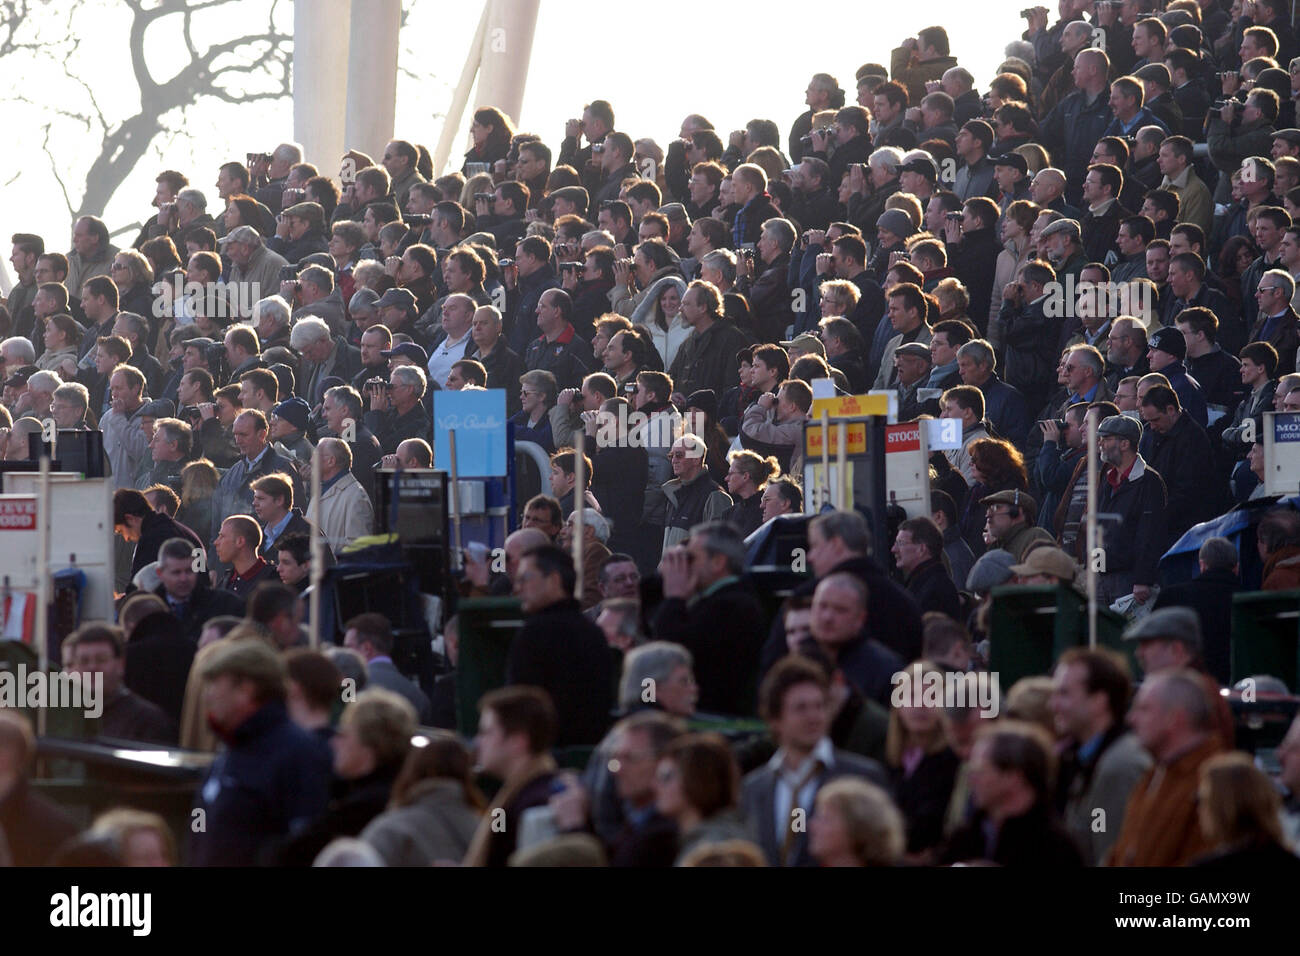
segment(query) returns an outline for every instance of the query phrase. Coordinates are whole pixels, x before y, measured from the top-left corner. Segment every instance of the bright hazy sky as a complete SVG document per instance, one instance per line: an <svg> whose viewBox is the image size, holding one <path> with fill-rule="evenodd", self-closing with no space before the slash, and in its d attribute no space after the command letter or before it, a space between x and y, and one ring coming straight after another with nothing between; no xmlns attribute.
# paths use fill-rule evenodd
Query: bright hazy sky
<svg viewBox="0 0 1300 956"><path fill-rule="evenodd" d="M806 16L789 3L762 0L711 7L694 0L666 0L650 5L583 5L542 0L520 123L558 149L566 118L579 115L584 102L598 97L612 100L620 129L667 144L688 112L709 116L723 135L754 117L773 118L784 131L803 110L803 91L812 72L831 72L854 100L853 71L864 61L887 63L890 49L922 27L938 22L947 25L957 59L986 86L1008 43L1024 28L1017 15L1023 4L1006 0L976 6L968 0L929 0L920 15L876 5L831 5L832 13ZM89 109L85 90L65 77L61 65L21 63L0 59L0 91L23 89L40 105L5 103L6 127L18 135L19 148L0 155L0 236L18 231L42 233L49 247L66 251L71 225L64 200L41 146L43 125L55 119L50 145L75 204L89 164L99 149L98 132L53 113L54 104ZM178 133L159 137L104 214L112 232L149 216L157 170L179 168L213 199L217 166L252 150L272 147L292 134L292 99L240 106L207 99L173 122ZM445 113L482 9L481 1L415 0L402 37L395 134L435 148ZM68 62L91 86L110 124L130 114L139 103L126 45L129 15L115 0L87 0L71 24L79 36L100 40L93 49L88 42ZM749 79L738 79L739 69L692 63L691 46L746 50ZM150 66L161 77L174 72L174 37L160 25L145 38L158 51ZM271 6L267 0L239 0L231 5L260 26ZM467 143L468 115L448 165L458 168ZM284 31L292 32L292 8L282 2L278 18ZM307 157L334 176L338 157ZM595 57L598 67L578 67L574 49ZM63 21L55 17L47 26L57 36ZM782 25L793 18L804 21L794 30ZM634 52L641 43L650 46L649 55Z"/></svg>

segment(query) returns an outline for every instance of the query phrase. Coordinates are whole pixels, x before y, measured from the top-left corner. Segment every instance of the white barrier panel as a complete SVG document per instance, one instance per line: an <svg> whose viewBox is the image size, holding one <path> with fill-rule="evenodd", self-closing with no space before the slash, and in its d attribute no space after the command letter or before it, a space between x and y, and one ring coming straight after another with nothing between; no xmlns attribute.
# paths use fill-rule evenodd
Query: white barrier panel
<svg viewBox="0 0 1300 956"><path fill-rule="evenodd" d="M922 426L925 422L912 422L896 425L886 427L886 487L888 503L902 507L909 517L929 517L931 513L929 502L930 497L928 428Z"/></svg>
<svg viewBox="0 0 1300 956"><path fill-rule="evenodd" d="M1264 447L1265 459L1264 478L1266 495L1294 495L1300 492L1300 412L1266 412L1264 416Z"/></svg>
<svg viewBox="0 0 1300 956"><path fill-rule="evenodd" d="M114 590L114 534L112 524L112 491L108 479L86 479L78 475L55 473L50 475L50 549L49 570L51 574L75 566L87 576L81 604L81 620L112 620ZM0 527L0 581L5 574L16 578L25 571L30 578L36 565L37 535L29 531L10 530ZM7 493L25 495L35 499L40 479L39 473L11 472L4 475L4 488Z"/></svg>

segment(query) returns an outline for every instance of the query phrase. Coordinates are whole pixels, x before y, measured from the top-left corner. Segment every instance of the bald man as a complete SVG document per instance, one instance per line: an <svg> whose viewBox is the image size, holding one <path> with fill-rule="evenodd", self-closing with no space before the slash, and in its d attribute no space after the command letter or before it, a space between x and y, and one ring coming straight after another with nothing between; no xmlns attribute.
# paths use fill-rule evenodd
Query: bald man
<svg viewBox="0 0 1300 956"><path fill-rule="evenodd" d="M842 572L829 575L818 584L813 597L811 632L812 638L833 660L860 692L888 707L892 684L892 676L903 668L905 663L900 656L870 636L867 608L868 596L867 586L855 575Z"/></svg>
<svg viewBox="0 0 1300 956"><path fill-rule="evenodd" d="M1203 764L1223 749L1217 734L1213 732L1212 708L1197 673L1185 670L1169 670L1148 677L1140 688L1128 718L1142 746L1151 754L1156 763L1135 785L1125 811L1122 829L1107 858L1108 866L1181 866L1212 849L1198 822L1197 793Z"/></svg>

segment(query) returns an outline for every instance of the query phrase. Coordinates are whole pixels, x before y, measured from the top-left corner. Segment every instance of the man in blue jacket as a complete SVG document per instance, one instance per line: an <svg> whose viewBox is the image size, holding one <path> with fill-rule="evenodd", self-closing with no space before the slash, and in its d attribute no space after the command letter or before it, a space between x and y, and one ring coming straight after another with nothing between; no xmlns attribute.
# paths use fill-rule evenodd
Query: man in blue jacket
<svg viewBox="0 0 1300 956"><path fill-rule="evenodd" d="M196 795L190 850L191 864L197 866L249 866L258 864L265 849L274 841L294 833L323 813L328 803L331 757L325 742L296 726L288 717L284 699L285 670L278 656L260 640L244 639L222 643L200 666L207 720L227 746L213 762Z"/></svg>

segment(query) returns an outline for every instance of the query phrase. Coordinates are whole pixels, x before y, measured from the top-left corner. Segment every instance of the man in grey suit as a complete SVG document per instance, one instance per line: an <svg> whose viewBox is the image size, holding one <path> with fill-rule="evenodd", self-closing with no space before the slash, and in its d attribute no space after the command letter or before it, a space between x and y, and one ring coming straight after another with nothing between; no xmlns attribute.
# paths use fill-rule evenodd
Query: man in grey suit
<svg viewBox="0 0 1300 956"><path fill-rule="evenodd" d="M793 655L778 662L768 673L759 692L762 712L780 748L768 763L747 774L743 781L742 804L750 829L771 866L814 866L808 847L807 827L819 788L836 779L848 776L862 777L888 791L892 790L886 773L876 761L834 748L828 735L833 715L830 708L830 689L823 671L811 661Z"/></svg>
<svg viewBox="0 0 1300 956"><path fill-rule="evenodd" d="M1132 688L1124 660L1106 650L1070 649L1063 654L1055 670L1051 706L1057 731L1069 743L1062 757L1058 785L1059 795L1064 798L1064 820L1089 865L1099 865L1120 833L1129 796L1135 784L1151 766L1152 759L1133 734L1125 730L1125 717Z"/></svg>
<svg viewBox="0 0 1300 956"><path fill-rule="evenodd" d="M417 685L398 671L391 658L394 640L390 624L382 614L366 613L357 616L348 621L345 626L344 646L357 651L367 662L368 686L377 686L398 694L408 700L415 709L421 724L426 724L430 717L430 701Z"/></svg>

